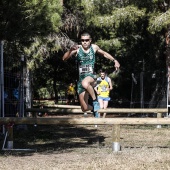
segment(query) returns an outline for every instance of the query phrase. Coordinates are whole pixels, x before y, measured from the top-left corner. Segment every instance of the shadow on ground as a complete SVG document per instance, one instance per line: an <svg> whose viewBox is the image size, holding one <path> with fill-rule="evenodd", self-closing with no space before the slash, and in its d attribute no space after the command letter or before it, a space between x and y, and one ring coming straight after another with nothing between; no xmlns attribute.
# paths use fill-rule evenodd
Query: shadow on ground
<svg viewBox="0 0 170 170"><path fill-rule="evenodd" d="M32 149L36 151L37 152L42 153L40 152L47 153L57 151L61 152L65 151L69 148L69 151L74 150L74 148L80 148L99 147L99 144L103 145L104 140L104 136L98 134L97 132L97 128L95 128L93 124L87 128L85 125L85 127L79 126L67 126L47 125L49 126L41 125L36 126L32 125L25 125L24 128L18 128L18 126L14 126L14 148L17 149ZM5 153L15 153L19 153L18 151L5 151ZM30 153L25 151L25 155L29 155ZM1 137L1 145L3 145L3 141ZM24 155L24 151L19 155ZM1 154L4 154L4 151L1 151Z"/></svg>

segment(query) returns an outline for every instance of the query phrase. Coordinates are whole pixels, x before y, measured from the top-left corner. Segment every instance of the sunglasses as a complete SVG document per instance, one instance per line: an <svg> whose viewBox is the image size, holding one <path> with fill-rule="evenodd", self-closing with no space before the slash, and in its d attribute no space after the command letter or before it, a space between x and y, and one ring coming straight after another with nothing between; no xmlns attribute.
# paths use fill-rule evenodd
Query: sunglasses
<svg viewBox="0 0 170 170"><path fill-rule="evenodd" d="M81 42L87 42L91 39L81 39Z"/></svg>

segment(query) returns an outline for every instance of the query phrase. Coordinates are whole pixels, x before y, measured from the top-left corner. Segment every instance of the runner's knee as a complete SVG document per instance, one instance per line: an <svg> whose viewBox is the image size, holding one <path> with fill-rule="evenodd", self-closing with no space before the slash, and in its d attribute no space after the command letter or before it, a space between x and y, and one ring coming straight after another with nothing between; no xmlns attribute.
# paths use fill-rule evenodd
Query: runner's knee
<svg viewBox="0 0 170 170"><path fill-rule="evenodd" d="M90 83L83 81L82 84L82 85L86 90L90 85Z"/></svg>

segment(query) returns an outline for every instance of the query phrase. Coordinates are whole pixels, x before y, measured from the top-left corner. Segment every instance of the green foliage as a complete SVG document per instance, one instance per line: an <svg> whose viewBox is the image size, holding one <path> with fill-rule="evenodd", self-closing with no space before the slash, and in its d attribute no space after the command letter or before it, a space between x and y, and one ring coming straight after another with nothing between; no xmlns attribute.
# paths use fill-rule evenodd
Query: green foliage
<svg viewBox="0 0 170 170"><path fill-rule="evenodd" d="M50 95L47 89L48 88L39 88L38 91L38 97L43 99L46 98L50 98Z"/></svg>
<svg viewBox="0 0 170 170"><path fill-rule="evenodd" d="M149 25L148 30L152 33L160 32L162 29L166 29L167 27L170 23L170 10L165 11L167 12L162 13L158 12L160 13L152 13L150 18L149 21Z"/></svg>
<svg viewBox="0 0 170 170"><path fill-rule="evenodd" d="M93 22L96 26L105 27L111 27L115 29L118 29L120 26L122 22L124 25L129 24L132 26L134 25L136 21L137 21L145 16L145 10L139 10L138 8L131 6L127 6L129 7L117 9L113 11L112 10L112 15L106 16L96 16L93 18Z"/></svg>
<svg viewBox="0 0 170 170"><path fill-rule="evenodd" d="M121 72L117 75L113 77L114 63L107 60L103 57L97 55L96 71L99 71L103 66L114 79L114 94L113 98L125 98L129 100L130 92L131 82L131 72L135 73L139 83L139 74L142 70L144 66L149 76L154 72L165 72L164 51L164 39L162 31L169 24L170 18L170 14L169 10L165 10L166 4L161 0L150 1L146 0L141 1L131 0L132 1L124 0L119 1L115 0L70 0L64 1L64 8L60 4L60 0L41 0L21 1L17 0L8 2L7 0L0 1L0 17L1 21L0 28L0 39L5 39L5 48L6 54L12 54L16 57L23 53L27 56L28 61L27 65L32 69L35 83L34 86L34 92L38 92L38 89L50 91L57 91L58 85L68 84L72 81L77 82L77 68L74 56L67 62L62 62L62 57L65 51L69 49L73 44L79 42L80 33L85 30L91 33L93 42L99 45L99 47L111 54L121 63ZM157 77L157 82L162 82L160 74ZM146 84L150 84L151 80L147 77ZM135 92L139 96L140 91ZM154 87L149 91L153 92ZM126 88L122 87L126 84ZM145 63L142 65L142 60Z"/></svg>
<svg viewBox="0 0 170 170"><path fill-rule="evenodd" d="M58 31L58 29L61 24L61 19L60 14L61 16L62 10L61 5L59 0L49 0L51 1L43 0L41 1L37 0L32 1L27 1L25 5L28 10L25 11L25 14L27 14L28 18L36 22L34 23L38 25L34 25L34 27L37 26L43 28L42 26L45 26L45 28L50 31ZM47 33L44 32L45 35L48 35L49 33L47 30ZM45 29L44 30L45 32ZM49 30L50 29L52 30Z"/></svg>
<svg viewBox="0 0 170 170"><path fill-rule="evenodd" d="M56 35L50 35L44 38L45 39L39 38L34 38L34 41L29 48L25 47L24 50L24 52L27 56L28 67L31 69L33 69L38 67L37 62L39 63L44 62L45 59L49 57L53 53L59 51L61 48L60 44L57 41L58 38L60 38ZM36 64L37 66L35 66Z"/></svg>
<svg viewBox="0 0 170 170"><path fill-rule="evenodd" d="M60 0L49 0L51 1L44 0L40 0L22 1L22 2L18 0L7 2L9 1L5 0L0 2L0 16L1 20L0 29L0 39L3 39L12 41L17 39L23 42L28 43L32 37L43 35L43 36L47 35L51 32L58 31L59 26L61 26L61 18L62 10L60 2Z"/></svg>
<svg viewBox="0 0 170 170"><path fill-rule="evenodd" d="M165 12L165 6L163 1L150 1L146 0L140 1L136 1L134 0L130 1L122 0L124 1L108 0L85 0L79 1L74 0L73 4L69 0L69 7L74 11L73 7L81 7L79 12L81 12L84 16L84 25L85 31L92 33L93 43L97 43L99 47L113 55L116 59L117 58L121 65L121 70L119 74L115 76L112 73L114 69L113 64L104 58L97 55L96 69L97 73L102 67L106 69L108 73L114 80L114 94L114 98L124 97L129 99L130 95L130 90L128 91L126 90L131 88L131 73L135 74L137 78L139 84L134 88L138 89L136 92L136 100L139 100L140 96L140 92L139 81L140 83L139 75L143 68L148 73L144 74L150 76L154 72L165 71L165 63L163 60L164 40L160 32L162 28L166 28L168 21L161 24L160 28L154 26L152 17L154 17ZM153 91L154 87L152 86L149 93L145 95L148 99ZM152 35L150 31L150 27L154 28L156 33L158 34ZM145 84L151 84L151 78L147 78ZM162 77L157 75L157 79L161 79ZM72 37L70 32L69 34L71 38ZM123 86L126 85L126 88ZM160 69L160 65L162 66Z"/></svg>
<svg viewBox="0 0 170 170"><path fill-rule="evenodd" d="M104 40L98 40L97 43L101 48L107 50L105 51L109 51L112 47L113 49L117 49L117 50L121 48L121 43L118 38L114 38L116 39Z"/></svg>
<svg viewBox="0 0 170 170"><path fill-rule="evenodd" d="M17 0L8 2L9 1L5 0L0 2L0 17L1 21L0 28L0 39L5 41L4 51L6 56L11 56L11 53L16 55L12 55L12 56L20 59L20 55L22 54L27 56L27 63L28 67L32 69L39 66L39 63L43 62L45 58L49 57L49 51L53 52L58 51L61 47L58 42L60 41L57 33L59 31L59 27L62 25L61 20L61 15L63 11L60 0L41 0L21 1L23 2Z"/></svg>

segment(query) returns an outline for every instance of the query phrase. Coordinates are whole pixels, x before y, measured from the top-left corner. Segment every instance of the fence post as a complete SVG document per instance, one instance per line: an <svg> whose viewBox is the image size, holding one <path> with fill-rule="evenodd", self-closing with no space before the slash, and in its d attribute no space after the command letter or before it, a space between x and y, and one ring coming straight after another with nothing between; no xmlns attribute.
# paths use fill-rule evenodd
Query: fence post
<svg viewBox="0 0 170 170"><path fill-rule="evenodd" d="M113 141L112 146L112 150L116 152L120 151L121 150L120 141L120 124L114 124L112 130L112 139Z"/></svg>
<svg viewBox="0 0 170 170"><path fill-rule="evenodd" d="M7 148L9 149L13 149L13 125L9 126L7 128L8 133L7 142Z"/></svg>
<svg viewBox="0 0 170 170"><path fill-rule="evenodd" d="M157 113L157 118L162 118L162 113ZM157 128L161 128L161 125L157 125Z"/></svg>

